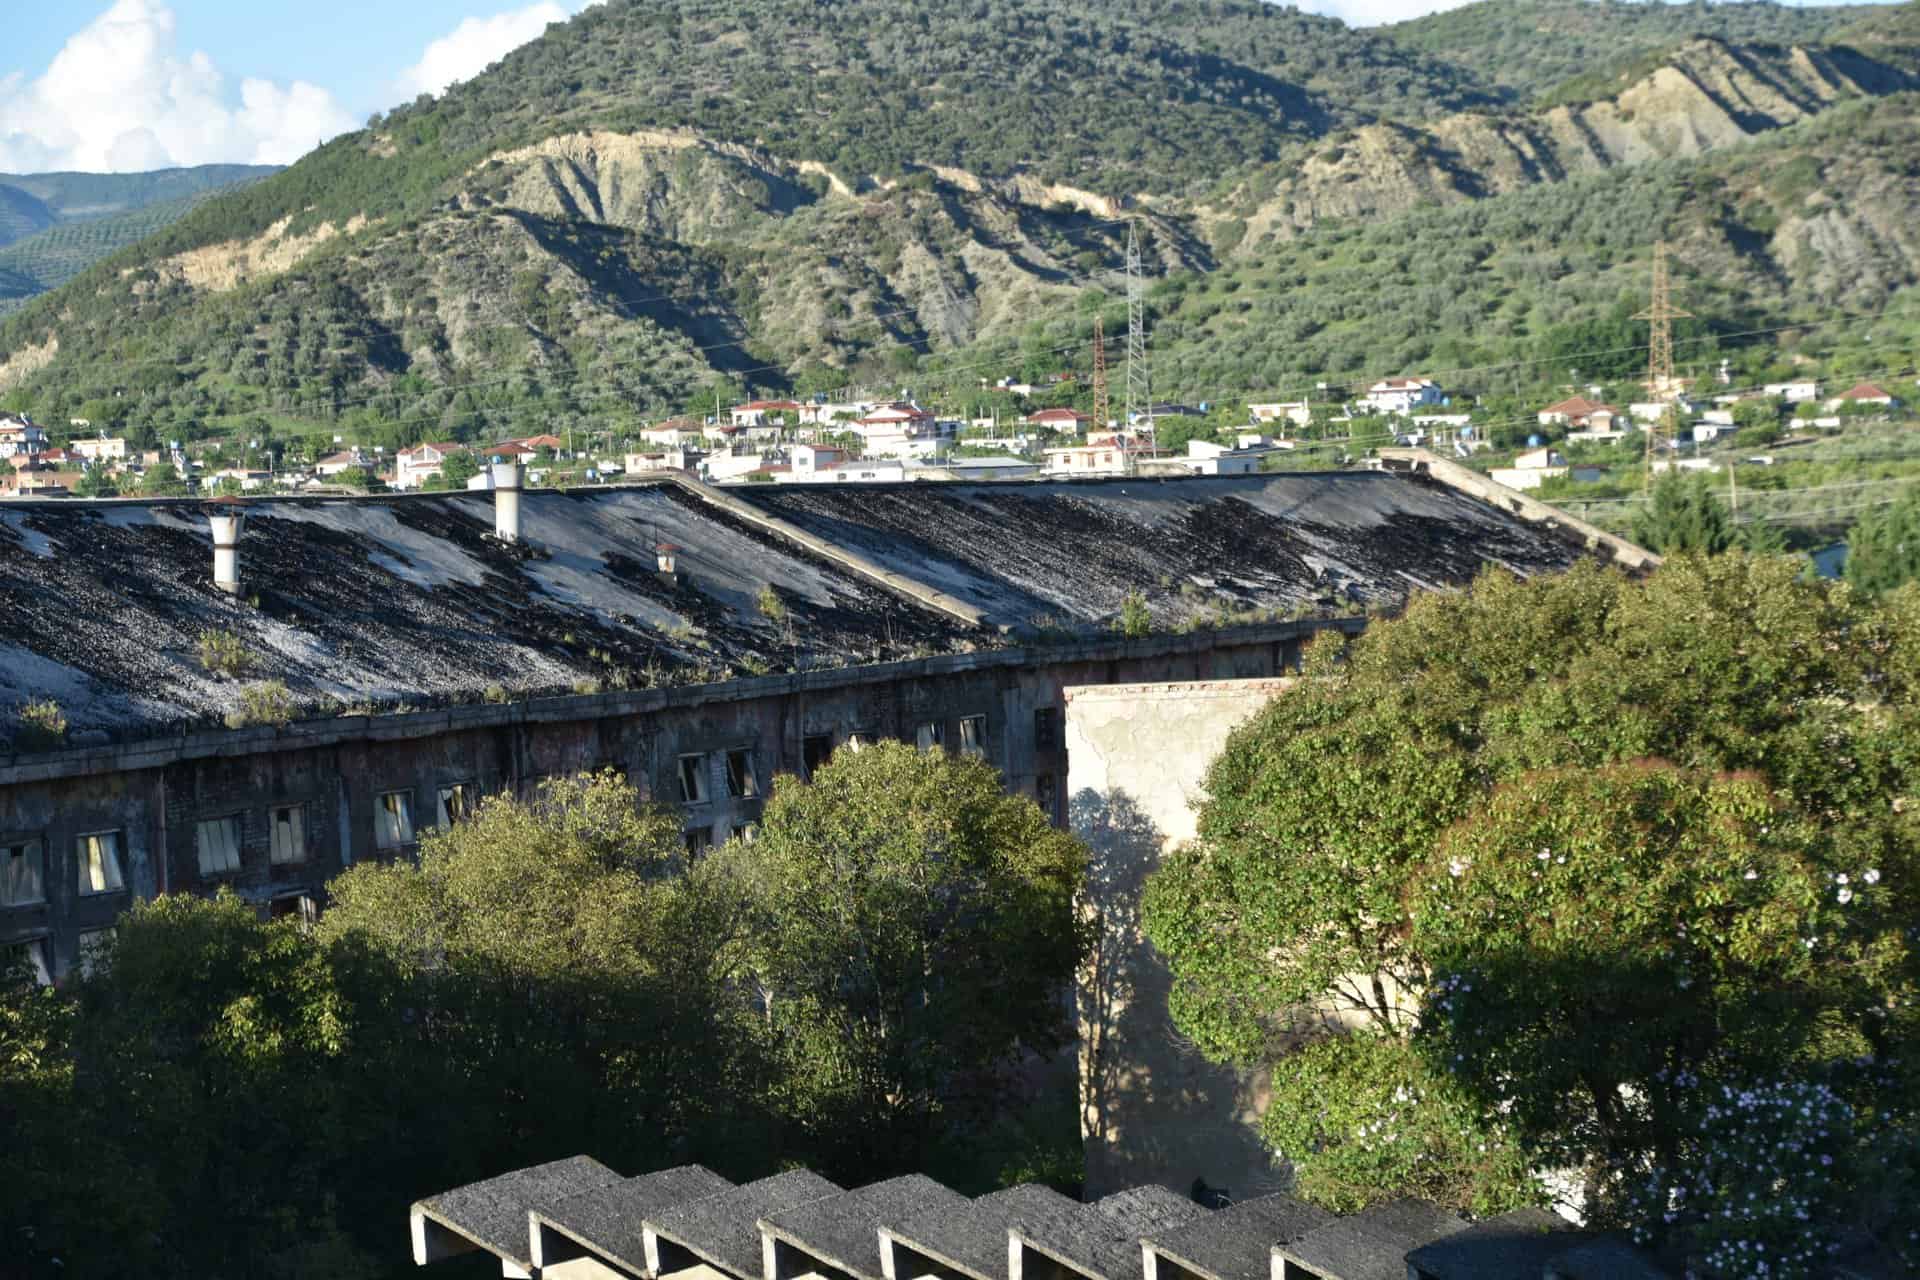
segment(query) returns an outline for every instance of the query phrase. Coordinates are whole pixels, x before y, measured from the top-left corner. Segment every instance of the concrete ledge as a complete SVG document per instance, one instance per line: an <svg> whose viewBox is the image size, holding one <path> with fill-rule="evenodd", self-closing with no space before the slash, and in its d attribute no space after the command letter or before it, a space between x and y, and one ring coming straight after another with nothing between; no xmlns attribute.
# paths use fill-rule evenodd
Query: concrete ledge
<svg viewBox="0 0 1920 1280"><path fill-rule="evenodd" d="M1440 483L1476 499L1508 511L1526 521L1560 526L1579 536L1588 549L1605 549L1614 562L1631 569L1652 569L1663 563L1662 557L1557 508L1494 481L1488 477L1424 449L1412 448L1379 449L1378 456L1385 469L1426 475Z"/></svg>

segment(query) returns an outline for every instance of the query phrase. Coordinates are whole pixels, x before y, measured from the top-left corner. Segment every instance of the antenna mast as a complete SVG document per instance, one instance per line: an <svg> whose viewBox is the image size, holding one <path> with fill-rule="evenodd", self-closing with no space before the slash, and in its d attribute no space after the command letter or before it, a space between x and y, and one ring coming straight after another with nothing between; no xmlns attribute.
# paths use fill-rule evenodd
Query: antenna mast
<svg viewBox="0 0 1920 1280"><path fill-rule="evenodd" d="M1660 239L1655 246L1652 273L1651 307L1631 318L1650 322L1648 387L1650 395L1657 401L1669 401L1679 392L1673 363L1672 320L1691 317L1691 313L1672 306L1666 242ZM1651 486L1654 457L1661 439L1671 434L1665 414L1647 427L1645 486Z"/></svg>
<svg viewBox="0 0 1920 1280"><path fill-rule="evenodd" d="M1126 264L1129 323L1126 372L1126 414L1128 427L1134 424L1136 413L1144 417L1146 431L1152 433L1151 389L1146 322L1146 308L1141 249L1137 220L1129 220Z"/></svg>
<svg viewBox="0 0 1920 1280"><path fill-rule="evenodd" d="M1093 371L1092 375L1093 407L1096 428L1103 431L1109 426L1110 404L1106 356L1104 344L1103 319L1097 311L1093 323Z"/></svg>

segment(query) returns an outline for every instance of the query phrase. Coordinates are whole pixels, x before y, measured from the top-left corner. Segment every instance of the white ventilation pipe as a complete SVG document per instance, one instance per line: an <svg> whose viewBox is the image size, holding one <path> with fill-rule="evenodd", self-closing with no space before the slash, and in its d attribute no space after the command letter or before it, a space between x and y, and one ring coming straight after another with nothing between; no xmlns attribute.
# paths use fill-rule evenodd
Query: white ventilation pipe
<svg viewBox="0 0 1920 1280"><path fill-rule="evenodd" d="M208 512L214 549L213 583L216 588L229 594L238 594L240 590L238 543L247 516L243 508L231 507L223 510L218 509Z"/></svg>
<svg viewBox="0 0 1920 1280"><path fill-rule="evenodd" d="M517 461L496 461L491 464L491 474L495 500L496 536L504 542L512 543L520 541L522 468Z"/></svg>

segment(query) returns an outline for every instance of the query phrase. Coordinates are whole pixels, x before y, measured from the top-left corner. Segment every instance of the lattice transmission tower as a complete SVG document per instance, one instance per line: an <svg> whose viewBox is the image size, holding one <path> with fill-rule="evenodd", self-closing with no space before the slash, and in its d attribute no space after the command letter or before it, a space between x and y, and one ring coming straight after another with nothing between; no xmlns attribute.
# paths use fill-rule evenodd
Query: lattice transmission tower
<svg viewBox="0 0 1920 1280"><path fill-rule="evenodd" d="M1126 425L1133 424L1138 414L1148 433L1153 432L1151 389L1146 318L1146 300L1141 246L1137 221L1129 221L1126 268L1129 323L1126 372Z"/></svg>
<svg viewBox="0 0 1920 1280"><path fill-rule="evenodd" d="M1631 318L1650 323L1648 391L1655 401L1670 401L1679 390L1674 367L1672 339L1672 320L1691 317L1691 313L1673 306L1667 258L1667 243L1662 240L1656 242L1652 270L1651 307ZM1647 426L1645 485L1650 486L1655 455L1663 441L1671 448L1671 434L1667 414Z"/></svg>

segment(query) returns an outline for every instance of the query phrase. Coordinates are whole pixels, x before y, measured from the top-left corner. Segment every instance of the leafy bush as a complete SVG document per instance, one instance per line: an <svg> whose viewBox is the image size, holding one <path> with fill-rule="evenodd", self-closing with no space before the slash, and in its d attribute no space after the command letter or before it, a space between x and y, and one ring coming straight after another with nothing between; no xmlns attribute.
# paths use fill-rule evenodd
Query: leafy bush
<svg viewBox="0 0 1920 1280"><path fill-rule="evenodd" d="M18 709L20 726L15 736L16 749L30 751L55 749L64 743L68 728L68 722L60 705L51 699L28 701Z"/></svg>
<svg viewBox="0 0 1920 1280"><path fill-rule="evenodd" d="M237 632L226 629L208 629L201 632L195 645L200 663L207 672L237 678L247 673L254 666L254 658Z"/></svg>

